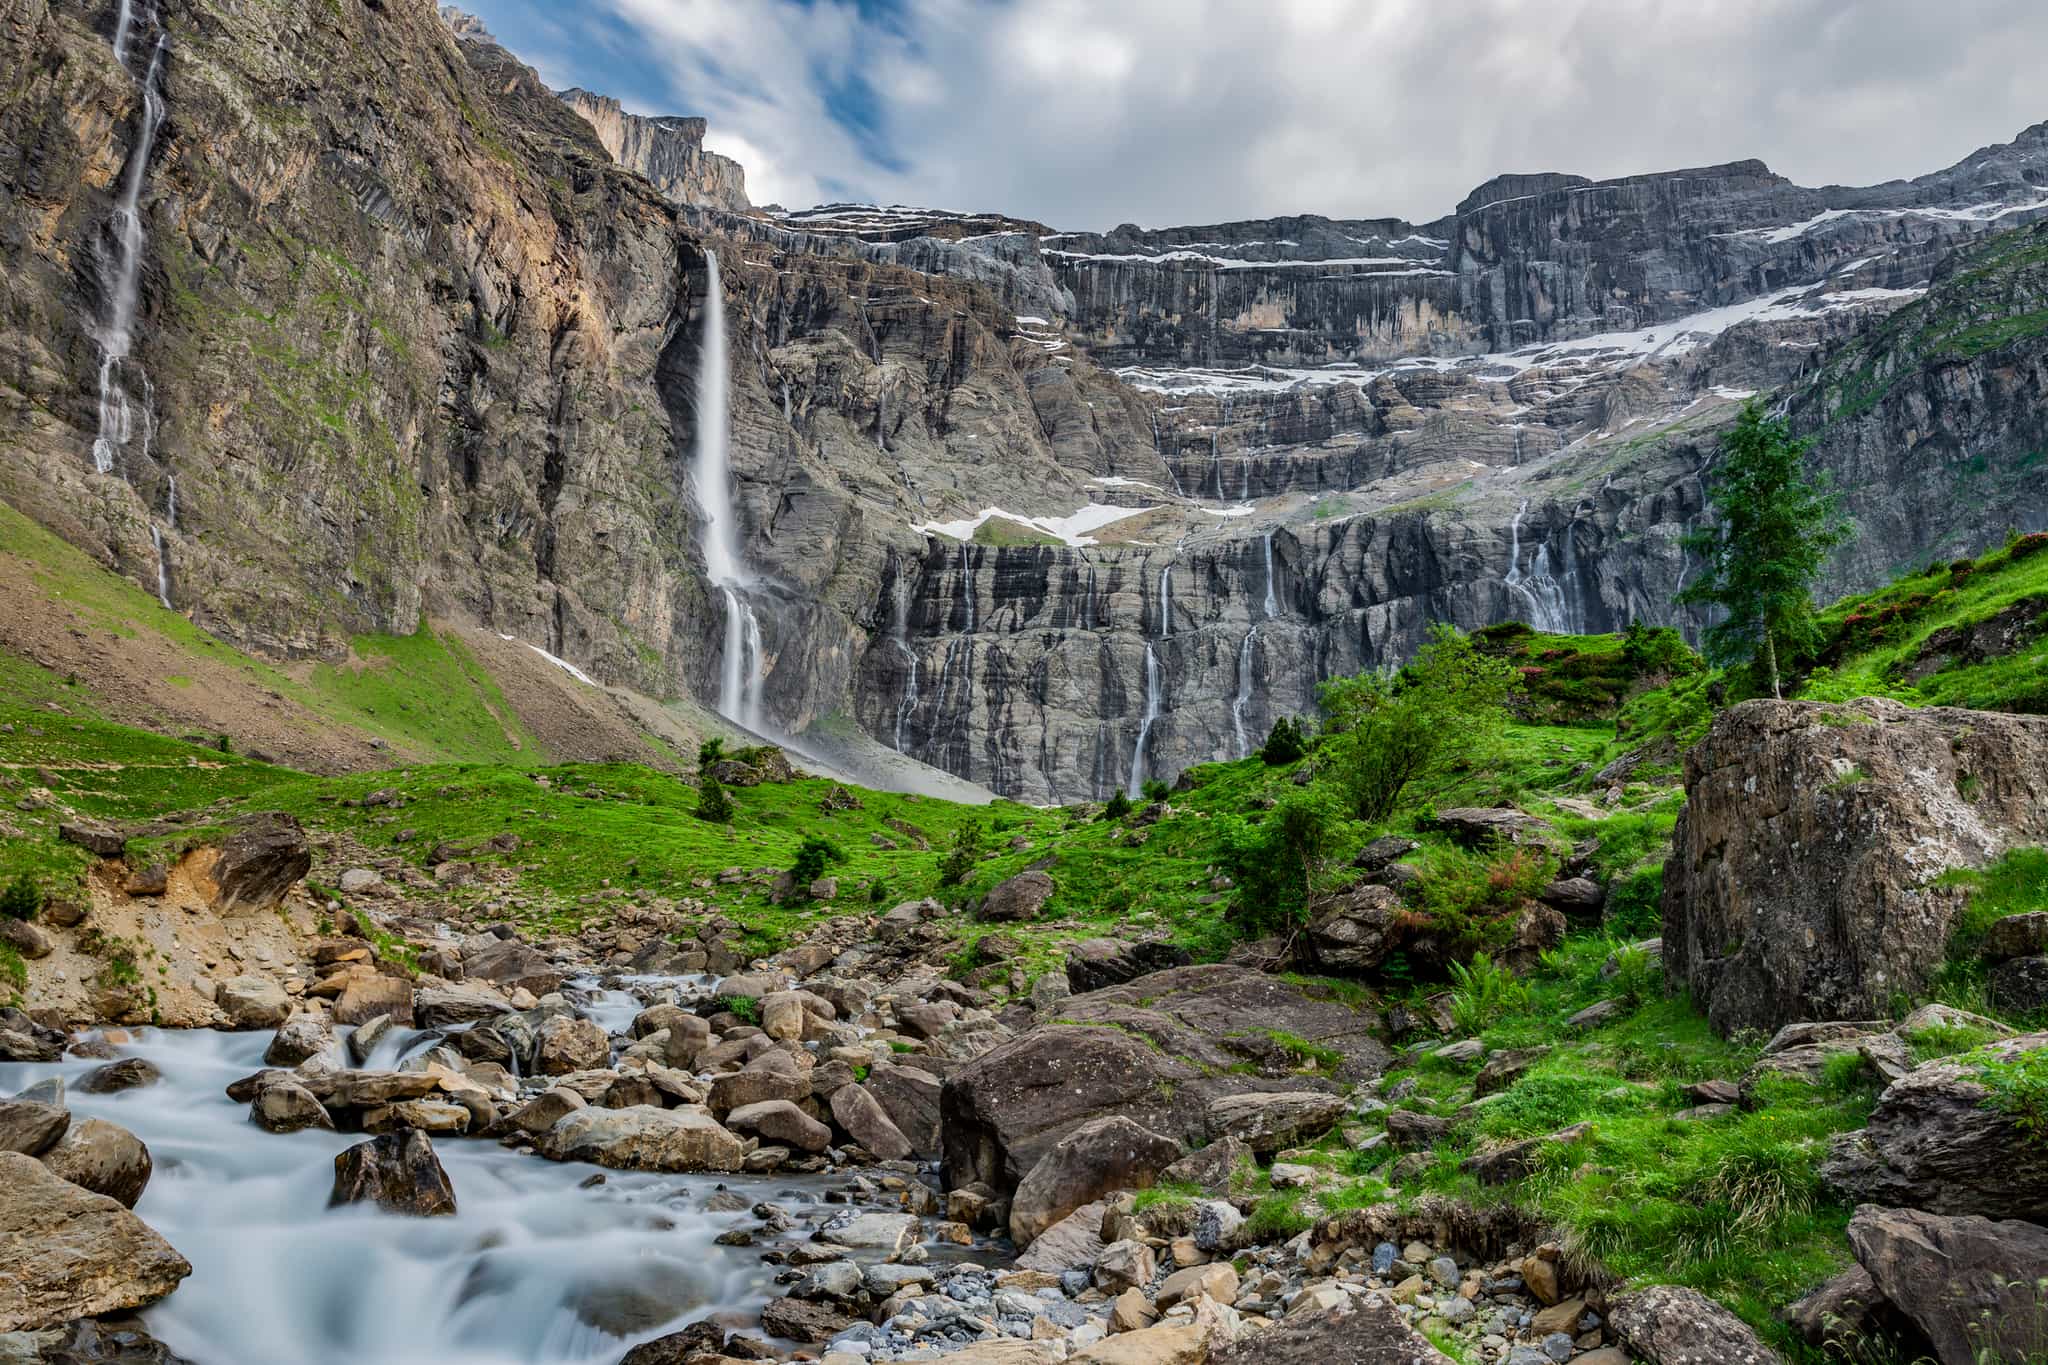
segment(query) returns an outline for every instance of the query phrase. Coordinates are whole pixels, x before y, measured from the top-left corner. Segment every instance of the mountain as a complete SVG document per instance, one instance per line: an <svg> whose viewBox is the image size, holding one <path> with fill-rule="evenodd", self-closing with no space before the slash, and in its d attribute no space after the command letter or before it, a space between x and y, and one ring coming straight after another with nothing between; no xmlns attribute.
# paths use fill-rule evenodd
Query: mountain
<svg viewBox="0 0 2048 1365"><path fill-rule="evenodd" d="M1748 394L1778 390L1870 533L1835 566L1833 588L1867 587L1904 562L1976 548L2048 513L2033 485L2043 348L2033 224L2048 215L2048 124L1922 179L1865 188L1799 188L1754 162L1597 182L1557 174L1499 176L1434 223L1303 218L1082 235L1000 215L841 205L799 212L748 210L739 168L703 151L698 121L631 116L603 96L551 90L472 22L443 20L425 0L346 0L257 12L221 1L79 8L0 0L0 224L11 267L0 280L0 496L235 647L296 666L348 663L374 640L443 624L532 644L601 682L656 701L692 698L856 763L890 749L1000 793L1038 802L1089 797L1251 745L1276 716L1309 708L1318 679L1404 658L1432 620L1602 631L1636 618L1698 625L1669 607L1718 432ZM722 333L724 380L707 397L705 336ZM730 498L698 497L710 468L725 471Z"/></svg>

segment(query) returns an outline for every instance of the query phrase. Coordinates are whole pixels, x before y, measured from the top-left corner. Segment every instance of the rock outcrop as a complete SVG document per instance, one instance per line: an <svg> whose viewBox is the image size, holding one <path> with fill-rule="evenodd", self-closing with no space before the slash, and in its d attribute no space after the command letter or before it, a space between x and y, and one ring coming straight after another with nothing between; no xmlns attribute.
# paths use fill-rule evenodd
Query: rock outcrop
<svg viewBox="0 0 2048 1365"><path fill-rule="evenodd" d="M1859 1207L1848 1228L1859 1263L1886 1300L1908 1316L1934 1346L1941 1365L1978 1365L1987 1360L2024 1361L2048 1348L2048 1228L2017 1219L1999 1221L1977 1216L1947 1217L1917 1211Z"/></svg>
<svg viewBox="0 0 2048 1365"><path fill-rule="evenodd" d="M703 148L708 123L702 117L644 116L626 113L617 99L579 89L563 91L560 97L592 126L603 146L621 166L641 174L677 204L742 212L749 209L743 168L739 163Z"/></svg>
<svg viewBox="0 0 2048 1365"><path fill-rule="evenodd" d="M0 1266L0 1333L40 1329L78 1318L140 1308L170 1293L192 1268L166 1241L114 1199L73 1185L31 1157L0 1151Z"/></svg>
<svg viewBox="0 0 2048 1365"><path fill-rule="evenodd" d="M1915 710L1889 700L1869 699L1843 706L1757 701L1731 708L1686 756L1687 796L1665 872L1663 962L1668 979L1686 986L1719 1030L1774 1029L1793 1021L1880 1018L1896 999L1920 996L1941 961L1966 892L1938 880L1948 870L1984 865L2009 848L2048 840L2048 808L2040 799L2039 775L2048 769L2048 719L1942 709Z"/></svg>

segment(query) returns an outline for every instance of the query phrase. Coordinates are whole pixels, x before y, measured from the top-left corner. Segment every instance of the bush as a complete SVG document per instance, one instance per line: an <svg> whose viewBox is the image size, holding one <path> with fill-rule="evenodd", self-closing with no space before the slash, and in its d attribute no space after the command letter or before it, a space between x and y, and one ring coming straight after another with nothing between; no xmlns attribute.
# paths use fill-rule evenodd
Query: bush
<svg viewBox="0 0 2048 1365"><path fill-rule="evenodd" d="M1677 675L1699 671L1702 661L1685 643L1679 631L1672 627L1650 627L1639 619L1633 619L1624 633L1622 655L1629 669L1638 676L1661 674Z"/></svg>
<svg viewBox="0 0 2048 1365"><path fill-rule="evenodd" d="M1146 800L1150 802L1163 802L1167 800L1170 794L1170 787L1163 779L1152 778L1145 781L1140 788Z"/></svg>
<svg viewBox="0 0 2048 1365"><path fill-rule="evenodd" d="M698 750L697 761L700 772L714 766L724 758L724 739L717 737L703 739Z"/></svg>
<svg viewBox="0 0 2048 1365"><path fill-rule="evenodd" d="M1529 999L1529 986L1487 955L1475 955L1469 966L1452 963L1450 969L1453 986L1449 1007L1454 1028L1465 1036L1476 1036L1500 1018L1525 1008Z"/></svg>
<svg viewBox="0 0 2048 1365"><path fill-rule="evenodd" d="M1451 626L1439 623L1412 663L1392 679L1369 673L1325 683L1319 693L1336 737L1327 746L1331 770L1357 818L1373 824L1395 813L1410 788L1472 766L1497 750L1509 718L1508 703L1521 686L1515 665L1482 652Z"/></svg>
<svg viewBox="0 0 2048 1365"><path fill-rule="evenodd" d="M809 885L824 875L828 865L845 861L845 854L831 841L816 835L807 835L800 844L790 872L796 891L801 895L807 895Z"/></svg>
<svg viewBox="0 0 2048 1365"><path fill-rule="evenodd" d="M984 829L979 821L970 819L962 823L956 830L953 844L940 864L940 883L948 886L960 884L969 876L980 859L984 842Z"/></svg>
<svg viewBox="0 0 2048 1365"><path fill-rule="evenodd" d="M14 878L0 893L0 918L28 921L34 920L43 908L44 900L40 887L25 873Z"/></svg>
<svg viewBox="0 0 2048 1365"><path fill-rule="evenodd" d="M885 879L877 878L871 884L869 890L869 902L878 904L890 898L890 885Z"/></svg>
<svg viewBox="0 0 2048 1365"><path fill-rule="evenodd" d="M1293 717L1283 716L1275 720L1260 751L1262 762L1269 766L1284 766L1297 761L1307 755L1309 748L1308 736L1304 725Z"/></svg>
<svg viewBox="0 0 2048 1365"><path fill-rule="evenodd" d="M702 819L713 823L730 824L734 815L734 808L729 794L708 766L701 770L696 814Z"/></svg>
<svg viewBox="0 0 2048 1365"><path fill-rule="evenodd" d="M1102 819L1109 821L1119 821L1129 816L1134 805L1124 790L1118 789L1107 802L1102 813Z"/></svg>
<svg viewBox="0 0 2048 1365"><path fill-rule="evenodd" d="M1291 928L1304 923L1318 876L1328 863L1336 833L1336 813L1315 787L1289 794L1256 826L1239 818L1223 826L1221 865L1238 887L1230 918L1241 931L1255 935Z"/></svg>

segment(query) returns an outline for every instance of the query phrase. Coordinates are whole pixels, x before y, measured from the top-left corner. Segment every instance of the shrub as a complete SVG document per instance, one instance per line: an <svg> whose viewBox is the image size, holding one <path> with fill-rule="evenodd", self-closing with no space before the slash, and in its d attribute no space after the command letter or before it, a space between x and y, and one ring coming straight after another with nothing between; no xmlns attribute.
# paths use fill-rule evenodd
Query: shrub
<svg viewBox="0 0 2048 1365"><path fill-rule="evenodd" d="M719 737L711 737L703 740L700 744L697 757L697 761L700 772L715 765L724 758L724 739Z"/></svg>
<svg viewBox="0 0 2048 1365"><path fill-rule="evenodd" d="M869 890L869 899L871 903L879 904L890 898L890 886L886 879L878 878L871 883Z"/></svg>
<svg viewBox="0 0 2048 1365"><path fill-rule="evenodd" d="M2024 1140L2037 1147L2048 1147L2048 1050L2037 1050L1987 1058L1976 1068L1975 1079L1987 1090L1981 1106L2005 1114Z"/></svg>
<svg viewBox="0 0 2048 1365"><path fill-rule="evenodd" d="M1466 1035L1477 1035L1503 1016L1525 1008L1529 999L1529 987L1525 982L1484 954L1474 956L1469 966L1454 963L1449 967L1453 985L1449 1007L1454 1029Z"/></svg>
<svg viewBox="0 0 2048 1365"><path fill-rule="evenodd" d="M979 821L970 819L962 822L956 830L953 844L940 864L940 881L942 885L959 885L969 876L980 859L984 841L984 829Z"/></svg>
<svg viewBox="0 0 2048 1365"><path fill-rule="evenodd" d="M1304 922L1318 876L1329 862L1336 831L1335 814L1324 795L1314 787L1288 794L1257 826L1238 818L1223 826L1221 865L1239 888L1229 917L1240 930L1254 935L1294 927Z"/></svg>
<svg viewBox="0 0 2048 1365"><path fill-rule="evenodd" d="M734 815L734 808L729 794L709 766L701 770L696 814L702 819L712 823L730 824Z"/></svg>
<svg viewBox="0 0 2048 1365"><path fill-rule="evenodd" d="M0 893L0 917L31 922L39 915L44 902L43 894L37 883L23 873L13 879Z"/></svg>
<svg viewBox="0 0 2048 1365"><path fill-rule="evenodd" d="M1147 780L1142 784L1141 791L1146 800L1150 802L1163 802L1167 800L1170 794L1170 787L1163 779L1152 778Z"/></svg>
<svg viewBox="0 0 2048 1365"><path fill-rule="evenodd" d="M1293 717L1283 716L1275 720L1260 751L1261 760L1268 766L1284 766L1297 761L1306 755L1309 749L1308 737L1304 725Z"/></svg>
<svg viewBox="0 0 2048 1365"><path fill-rule="evenodd" d="M735 996L724 1001L726 1009L744 1024L758 1025L761 1011L759 1001L751 997Z"/></svg>
<svg viewBox="0 0 2048 1365"><path fill-rule="evenodd" d="M810 884L823 876L828 865L845 861L845 855L832 841L816 835L808 835L801 842L790 871L797 893L807 895Z"/></svg>
<svg viewBox="0 0 2048 1365"><path fill-rule="evenodd" d="M1119 788L1108 800L1102 813L1102 819L1109 821L1117 821L1126 818L1134 808L1129 796Z"/></svg>
<svg viewBox="0 0 2048 1365"><path fill-rule="evenodd" d="M1681 674L1699 671L1701 660L1685 643L1680 631L1670 626L1651 627L1639 619L1633 619L1623 634L1622 659L1637 677L1656 674Z"/></svg>

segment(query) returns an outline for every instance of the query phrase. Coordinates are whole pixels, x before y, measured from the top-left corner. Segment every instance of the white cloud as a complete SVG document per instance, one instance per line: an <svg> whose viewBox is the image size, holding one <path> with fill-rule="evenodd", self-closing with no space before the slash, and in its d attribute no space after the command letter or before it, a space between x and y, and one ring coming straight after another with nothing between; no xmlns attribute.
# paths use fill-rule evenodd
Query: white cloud
<svg viewBox="0 0 2048 1365"><path fill-rule="evenodd" d="M1483 179L1503 171L1566 170L1600 177L1756 156L1802 183L1859 183L1929 172L2048 115L2033 69L2048 44L2048 7L2037 0L1710 0L1117 0L906 0L900 13L881 19L844 0L596 0L643 35L682 108L710 117L713 144L744 161L755 200L799 205L846 195L955 208L1000 210L1066 227L1199 222L1297 212L1435 218ZM873 137L850 131L835 117L833 92L863 78L879 103Z"/></svg>

